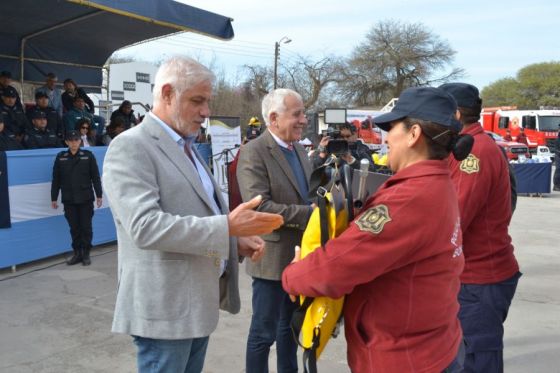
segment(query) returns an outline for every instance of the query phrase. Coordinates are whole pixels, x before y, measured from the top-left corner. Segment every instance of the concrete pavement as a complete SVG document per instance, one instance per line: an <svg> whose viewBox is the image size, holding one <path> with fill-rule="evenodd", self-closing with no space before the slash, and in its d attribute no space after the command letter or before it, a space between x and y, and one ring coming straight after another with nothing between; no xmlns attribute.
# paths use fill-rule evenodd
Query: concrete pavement
<svg viewBox="0 0 560 373"><path fill-rule="evenodd" d="M15 275L6 270L0 273L0 372L19 373L54 372L136 372L135 350L129 336L111 334L110 329L115 298L117 257L115 244L94 248L91 267L65 266L62 256L20 267ZM506 323L505 348L505 372L517 373L560 372L560 193L556 192L541 198L520 196L510 229L523 274ZM250 319L250 279L243 273L241 279L242 311L237 315L222 313L218 329L211 337L204 372L244 372L245 346ZM346 363L345 341L342 335L329 343L318 365L321 373L349 372ZM270 359L271 372L276 371L274 349Z"/></svg>

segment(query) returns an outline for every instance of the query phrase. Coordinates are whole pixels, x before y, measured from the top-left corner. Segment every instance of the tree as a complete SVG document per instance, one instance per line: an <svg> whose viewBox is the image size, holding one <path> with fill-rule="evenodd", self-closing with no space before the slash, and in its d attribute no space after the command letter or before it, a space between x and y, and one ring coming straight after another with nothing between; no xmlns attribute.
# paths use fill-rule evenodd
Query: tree
<svg viewBox="0 0 560 373"><path fill-rule="evenodd" d="M515 78L503 78L484 88L481 93L481 97L483 100L483 106L487 107L504 106L509 106L519 102L519 84Z"/></svg>
<svg viewBox="0 0 560 373"><path fill-rule="evenodd" d="M325 57L318 61L313 61L308 58L299 55L295 62L285 67L285 72L281 77L282 86L293 89L301 95L304 102L304 107L307 109L313 108L318 102L321 95L330 84L338 81L340 74L340 61L335 57Z"/></svg>
<svg viewBox="0 0 560 373"><path fill-rule="evenodd" d="M520 109L536 109L542 106L547 106L560 107L560 62L544 62L535 64L528 65L519 70L515 78L507 78L501 79L489 85L482 90L481 95L484 101L484 106L492 106L515 105Z"/></svg>
<svg viewBox="0 0 560 373"><path fill-rule="evenodd" d="M308 110L312 108L320 102L322 92L326 90L328 86L339 80L340 62L335 56L324 57L318 61L314 61L307 57L298 55L294 62L287 64L281 64L281 69L278 75L278 88L289 88L299 93L302 97L305 109ZM243 83L251 99L257 99L261 101L265 94L272 90L273 82L273 73L271 68L255 65L246 65L245 68L248 74L248 79Z"/></svg>
<svg viewBox="0 0 560 373"><path fill-rule="evenodd" d="M447 41L442 40L420 23L405 24L397 21L390 20L380 22L374 25L366 36L366 40L353 50L352 55L345 64L339 89L342 96L358 105L379 105L383 104L393 97L398 97L403 90L412 86L435 85L460 77L464 74L464 70L460 68L453 68L449 71L445 72L451 63L456 53L450 46Z"/></svg>

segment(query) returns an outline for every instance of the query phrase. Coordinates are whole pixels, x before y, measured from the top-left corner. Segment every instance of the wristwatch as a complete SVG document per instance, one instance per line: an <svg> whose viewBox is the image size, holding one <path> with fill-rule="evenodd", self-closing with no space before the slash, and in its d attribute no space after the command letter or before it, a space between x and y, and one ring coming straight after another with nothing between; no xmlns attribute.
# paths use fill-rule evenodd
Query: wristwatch
<svg viewBox="0 0 560 373"><path fill-rule="evenodd" d="M317 149L318 151L318 152L322 153L326 153L326 148L324 146L320 145L319 145Z"/></svg>

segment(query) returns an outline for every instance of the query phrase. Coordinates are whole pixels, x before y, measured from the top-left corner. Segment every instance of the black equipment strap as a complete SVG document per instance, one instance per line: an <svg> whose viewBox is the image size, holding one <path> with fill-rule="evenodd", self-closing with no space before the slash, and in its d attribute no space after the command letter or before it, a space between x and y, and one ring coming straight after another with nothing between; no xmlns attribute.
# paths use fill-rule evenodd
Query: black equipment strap
<svg viewBox="0 0 560 373"><path fill-rule="evenodd" d="M326 197L326 191L324 188L320 187L317 193L318 200L317 201L320 217L320 222L321 244L322 249L329 239L329 229L327 209L327 205L328 201Z"/></svg>

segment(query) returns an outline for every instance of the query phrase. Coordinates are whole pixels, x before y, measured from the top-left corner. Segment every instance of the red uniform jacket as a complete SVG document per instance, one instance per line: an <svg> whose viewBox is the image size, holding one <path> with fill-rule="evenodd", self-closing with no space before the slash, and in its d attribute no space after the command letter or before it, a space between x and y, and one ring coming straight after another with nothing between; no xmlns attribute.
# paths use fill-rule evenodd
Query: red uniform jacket
<svg viewBox="0 0 560 373"><path fill-rule="evenodd" d="M343 234L327 243L324 249L319 248L300 262L288 266L283 273L283 287L289 293L310 296L324 295L335 298L347 294L344 307L345 331L348 347L348 362L353 372L439 372L445 369L456 356L462 337L457 315L459 307L457 299L460 284L459 277L464 264L457 198L446 161L421 161L400 171L389 179L367 203L362 211Z"/></svg>
<svg viewBox="0 0 560 373"><path fill-rule="evenodd" d="M463 133L469 134L474 137L474 145L468 157L461 162L456 161L453 157L449 157L451 176L457 190L461 215L461 223L463 234L463 247L465 258L465 268L461 278L461 283L474 284L487 284L496 283L509 278L519 271L518 264L513 253L513 247L507 230L512 216L511 205L511 193L507 161L496 144L489 136L485 134L479 123L464 128Z"/></svg>

